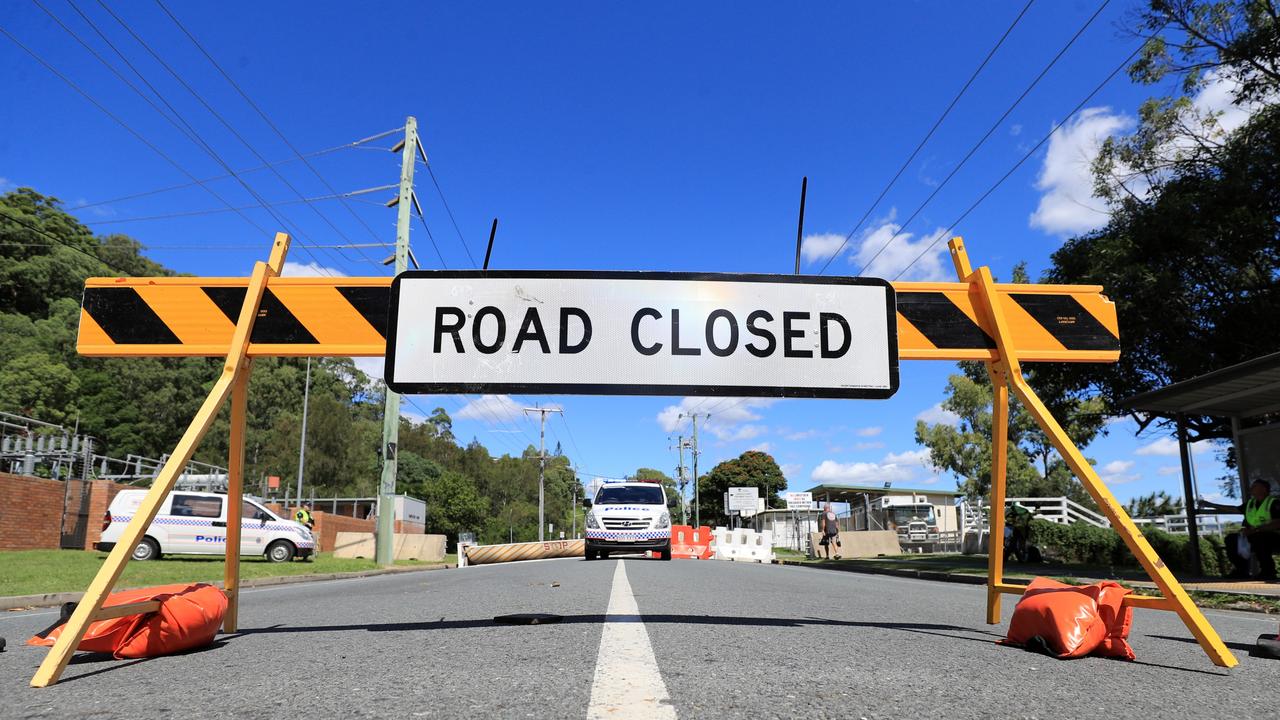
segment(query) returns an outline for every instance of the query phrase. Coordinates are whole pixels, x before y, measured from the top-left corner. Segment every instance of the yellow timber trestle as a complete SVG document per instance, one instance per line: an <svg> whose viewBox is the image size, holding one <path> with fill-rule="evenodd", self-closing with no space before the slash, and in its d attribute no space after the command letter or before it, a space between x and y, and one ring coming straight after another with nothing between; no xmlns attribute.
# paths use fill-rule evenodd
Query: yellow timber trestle
<svg viewBox="0 0 1280 720"><path fill-rule="evenodd" d="M250 278L94 278L87 280L78 338L78 352L89 357L225 356L222 373L154 481L145 498L32 679L31 686L42 687L56 683L92 621L155 610L155 602L102 609L136 546L228 397L231 403L227 536L224 587L229 603L222 630L230 634L238 629L239 558L247 396L253 356L382 356L386 350L385 334L389 278L279 278L291 239L284 233L276 235L268 261L256 263ZM994 388L987 623L999 624L1001 594L1021 594L1025 588L1003 581L1004 522L1010 387L1034 417L1159 589L1162 597L1128 596L1127 606L1175 611L1216 666L1231 667L1238 662L1076 446L1023 378L1020 362L1115 362L1120 354L1116 310L1097 286L995 284L987 266L973 270L960 237L948 243L959 283L895 283L900 359L984 360Z"/></svg>

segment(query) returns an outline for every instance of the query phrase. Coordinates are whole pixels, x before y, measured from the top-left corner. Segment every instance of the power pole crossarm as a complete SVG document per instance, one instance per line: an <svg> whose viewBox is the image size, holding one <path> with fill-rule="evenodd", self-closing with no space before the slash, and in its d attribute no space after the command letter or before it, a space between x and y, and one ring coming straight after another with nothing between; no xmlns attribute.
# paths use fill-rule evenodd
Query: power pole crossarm
<svg viewBox="0 0 1280 720"><path fill-rule="evenodd" d="M539 479L538 508L538 520L539 524L538 537L539 542L545 541L546 526L545 521L545 462L546 458L545 447L545 423L547 413L554 412L563 414L563 410L556 408L546 408L537 407L533 408L523 408L525 413L536 412L540 413Z"/></svg>

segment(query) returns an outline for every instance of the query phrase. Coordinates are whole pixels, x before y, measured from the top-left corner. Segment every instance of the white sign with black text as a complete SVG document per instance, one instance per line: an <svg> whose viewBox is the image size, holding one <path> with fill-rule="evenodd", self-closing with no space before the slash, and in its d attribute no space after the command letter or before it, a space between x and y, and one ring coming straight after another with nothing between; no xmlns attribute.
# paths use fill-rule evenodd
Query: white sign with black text
<svg viewBox="0 0 1280 720"><path fill-rule="evenodd" d="M728 487L726 506L729 512L754 512L758 509L759 492L759 488L755 487Z"/></svg>
<svg viewBox="0 0 1280 720"><path fill-rule="evenodd" d="M675 273L541 271L411 271L397 277L392 286L385 377L392 390L403 393L500 393L689 395L781 397L888 398L898 389L895 294L884 279L863 278Z"/></svg>
<svg viewBox="0 0 1280 720"><path fill-rule="evenodd" d="M808 510L812 508L813 501L811 492L786 492L787 510Z"/></svg>

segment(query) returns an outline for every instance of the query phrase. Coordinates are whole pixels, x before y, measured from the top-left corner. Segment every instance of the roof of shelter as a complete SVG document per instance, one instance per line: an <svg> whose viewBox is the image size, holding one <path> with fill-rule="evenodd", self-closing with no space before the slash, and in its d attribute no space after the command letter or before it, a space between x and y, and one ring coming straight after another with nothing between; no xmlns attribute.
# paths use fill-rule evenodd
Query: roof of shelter
<svg viewBox="0 0 1280 720"><path fill-rule="evenodd" d="M1120 403L1122 408L1164 415L1182 414L1221 417L1249 418L1280 411L1280 353L1274 353L1124 399Z"/></svg>
<svg viewBox="0 0 1280 720"><path fill-rule="evenodd" d="M907 488L876 486L869 486L846 484L822 484L811 488L808 492L812 493L815 501L822 501L828 498L837 501L856 495L868 495L875 496L920 494L958 496L964 494L958 491L935 488L930 489L922 488Z"/></svg>

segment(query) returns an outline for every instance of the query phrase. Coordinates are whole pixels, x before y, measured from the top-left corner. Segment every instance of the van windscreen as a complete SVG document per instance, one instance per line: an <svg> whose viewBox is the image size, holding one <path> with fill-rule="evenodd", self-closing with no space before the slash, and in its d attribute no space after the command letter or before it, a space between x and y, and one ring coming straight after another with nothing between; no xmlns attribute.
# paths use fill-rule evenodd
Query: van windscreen
<svg viewBox="0 0 1280 720"><path fill-rule="evenodd" d="M621 504L636 504L659 505L663 504L663 496L661 488L657 486L617 486L611 487L607 486L600 489L594 503L598 505Z"/></svg>

